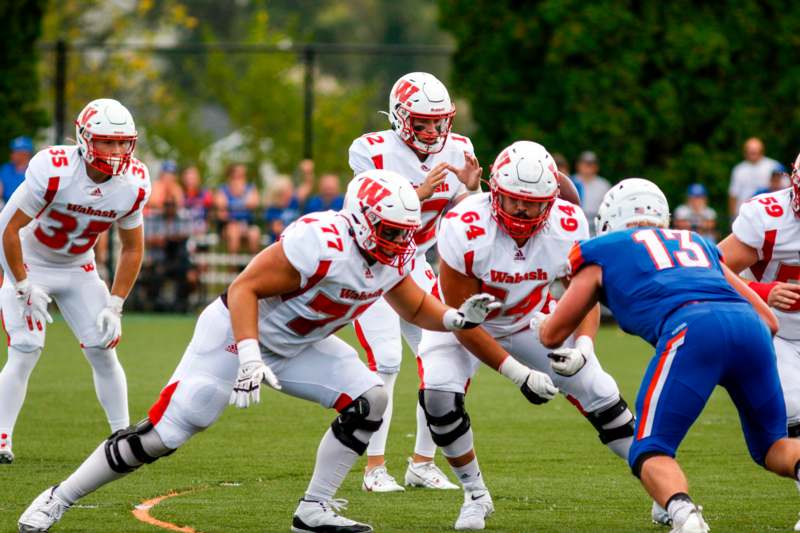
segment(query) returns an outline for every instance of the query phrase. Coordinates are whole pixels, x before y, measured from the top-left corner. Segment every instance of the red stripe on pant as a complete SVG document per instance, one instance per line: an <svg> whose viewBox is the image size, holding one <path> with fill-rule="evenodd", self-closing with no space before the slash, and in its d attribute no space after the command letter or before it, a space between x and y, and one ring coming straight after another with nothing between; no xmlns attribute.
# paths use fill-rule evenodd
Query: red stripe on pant
<svg viewBox="0 0 800 533"><path fill-rule="evenodd" d="M361 327L357 319L354 323L354 327L357 338L362 347L364 348L367 359L369 369L374 372L377 372L377 367L375 357L372 348L367 340Z"/></svg>
<svg viewBox="0 0 800 533"><path fill-rule="evenodd" d="M671 338L667 343L660 357L656 368L651 378L643 404L641 416L637 433L636 440L641 440L649 417L649 413L652 397L664 367L665 363L673 349L674 344L685 336L688 328L684 328L683 330Z"/></svg>
<svg viewBox="0 0 800 533"><path fill-rule="evenodd" d="M152 424L155 425L159 422L167 408L176 389L180 381L175 382L170 384L162 390L157 401L153 404L148 413L148 417Z"/></svg>

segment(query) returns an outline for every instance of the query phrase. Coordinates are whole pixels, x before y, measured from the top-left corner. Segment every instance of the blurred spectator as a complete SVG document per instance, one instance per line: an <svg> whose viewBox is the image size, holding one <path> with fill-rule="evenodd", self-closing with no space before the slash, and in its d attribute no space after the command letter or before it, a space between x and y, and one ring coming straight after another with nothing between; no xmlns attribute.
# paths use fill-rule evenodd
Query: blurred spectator
<svg viewBox="0 0 800 533"><path fill-rule="evenodd" d="M188 212L179 208L174 197L169 197L163 203L161 212L152 214L147 219L145 226L146 248L145 275L141 277L147 297L146 301L151 303L156 311L186 312L189 308L190 296L198 287L199 277L198 271L192 264L187 244L192 231L192 222Z"/></svg>
<svg viewBox="0 0 800 533"><path fill-rule="evenodd" d="M552 156L559 172L570 178L575 186L579 196L580 201L583 202L583 186L580 182L576 181L575 177L571 175L571 169L567 159L562 153L554 153Z"/></svg>
<svg viewBox="0 0 800 533"><path fill-rule="evenodd" d="M241 164L231 164L228 168L226 174L226 181L216 192L214 202L219 220L225 224L222 233L226 248L229 253L239 253L243 239L247 241L247 251L252 254L257 253L260 247L260 229L254 222L254 210L258 209L259 197L256 187L248 181L246 165Z"/></svg>
<svg viewBox="0 0 800 533"><path fill-rule="evenodd" d="M715 243L717 238L716 229L716 212L708 206L708 197L706 188L701 183L695 183L690 185L687 191L687 201L676 208L673 214L674 228L679 229L692 230L711 241Z"/></svg>
<svg viewBox="0 0 800 533"><path fill-rule="evenodd" d="M192 234L201 234L207 232L207 223L209 212L213 206L213 195L210 190L202 186L202 177L197 166L192 165L185 168L181 174L181 183L183 187L184 197L184 206L192 222L193 225Z"/></svg>
<svg viewBox="0 0 800 533"><path fill-rule="evenodd" d="M605 194L611 187L610 183L604 178L598 175L599 166L597 158L595 153L591 151L584 151L580 155L576 165L577 174L575 176L575 180L583 186L583 193L581 199L583 209L589 222L593 234L594 232L593 221Z"/></svg>
<svg viewBox="0 0 800 533"><path fill-rule="evenodd" d="M313 189L315 178L315 165L313 160L309 159L303 159L298 165L296 174L297 178L295 181L296 187L296 192L300 205L303 205Z"/></svg>
<svg viewBox="0 0 800 533"><path fill-rule="evenodd" d="M292 181L287 177L279 177L273 183L267 195L266 208L264 213L264 217L266 224L266 230L273 242L278 239L283 230L292 222L297 219L300 215L299 201L294 189Z"/></svg>
<svg viewBox="0 0 800 533"><path fill-rule="evenodd" d="M732 220L737 215L740 205L754 196L755 192L768 187L770 176L773 170L780 164L776 161L764 156L764 145L760 139L754 137L747 140L744 144L743 149L745 160L736 165L733 169L729 189L729 213Z"/></svg>
<svg viewBox="0 0 800 533"><path fill-rule="evenodd" d="M790 182L789 177L786 173L784 165L778 164L772 171L770 177L768 187L757 190L754 194L754 196L766 193L776 192L790 186Z"/></svg>
<svg viewBox="0 0 800 533"><path fill-rule="evenodd" d="M9 161L0 167L0 187L2 187L2 199L4 205L16 189L24 180L25 174L29 162L33 154L33 144L31 139L25 136L21 136L13 139L10 143L10 154Z"/></svg>
<svg viewBox="0 0 800 533"><path fill-rule="evenodd" d="M148 208L159 213L167 201L173 201L180 209L183 205L184 199L184 194L177 177L178 168L176 163L171 160L165 160L161 165L158 177L152 184L152 192L148 204Z"/></svg>
<svg viewBox="0 0 800 533"><path fill-rule="evenodd" d="M341 192L340 187L340 181L338 176L334 174L325 174L320 177L318 186L319 194L310 197L306 202L303 210L305 213L332 210L336 211L341 210L343 206L344 196Z"/></svg>

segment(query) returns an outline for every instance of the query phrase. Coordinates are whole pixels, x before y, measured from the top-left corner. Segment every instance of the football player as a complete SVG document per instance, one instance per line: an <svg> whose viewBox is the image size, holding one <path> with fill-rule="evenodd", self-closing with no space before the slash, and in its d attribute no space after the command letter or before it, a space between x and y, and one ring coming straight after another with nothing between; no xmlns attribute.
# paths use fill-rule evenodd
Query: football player
<svg viewBox="0 0 800 533"><path fill-rule="evenodd" d="M755 279L748 284L774 311L778 319L779 329L773 341L788 417L788 435L792 438L800 438L800 312L800 247L800 154L795 161L791 177L791 187L771 193L762 194L743 204L732 226L732 233L718 245L725 259L725 263L733 272L740 273L748 269ZM800 520L793 529L800 532Z"/></svg>
<svg viewBox="0 0 800 533"><path fill-rule="evenodd" d="M478 295L455 311L421 290L408 274L414 251L413 236L420 223L420 202L407 180L390 171L373 171L357 175L347 188L344 210L309 214L287 228L279 241L258 254L221 297L213 302L201 313L192 339L176 371L143 422L109 436L67 480L44 491L20 517L19 526L22 532L45 531L79 498L120 477L177 449L196 433L213 424L229 402L243 408L260 401L260 384L264 381L290 395L313 401L340 412L320 442L313 477L294 514L292 532L360 533L373 531L370 526L338 515L342 503L333 496L356 460L366 449L370 435L379 428L388 400L382 381L360 361L354 349L332 334L357 317L382 295L405 320L426 328L446 330L476 327L496 304L490 295Z"/></svg>
<svg viewBox="0 0 800 533"><path fill-rule="evenodd" d="M635 436L627 462L650 496L668 510L674 533L702 533L710 530L700 511L689 496L686 477L674 458L680 442L704 407L716 384L726 388L738 411L749 452L757 463L780 475L797 479L800 462L800 441L787 438L786 413L770 332L775 333L779 323L766 304L721 262L719 250L696 233L685 230L669 230L669 208L665 197L655 184L637 177L621 181L605 195L596 220L597 238L576 245L569 254L573 276L569 287L551 316L537 315L530 324L545 346L556 348L576 330L599 301L608 306L624 331L640 336L656 348L646 371L637 398ZM587 370L589 361L579 350L554 351L551 364L557 373L577 377Z"/></svg>
<svg viewBox="0 0 800 533"><path fill-rule="evenodd" d="M430 73L416 72L403 75L390 90L388 118L392 129L364 135L353 142L349 151L349 161L354 174L373 169L386 169L394 171L409 179L422 203L422 224L414 237L417 247L411 274L418 285L428 292L433 288L435 275L424 254L436 243L437 230L441 216L470 193L478 191L482 173L469 138L450 132L455 109L445 85ZM384 300L377 302L354 323L357 336L366 353L370 368L382 379L389 395L389 404L381 428L373 435L367 450L368 459L363 484L364 491L387 492L404 490L386 470L384 455L392 411L393 390L401 364L402 348L401 336L405 339L413 353L417 354L421 332L419 328L402 320ZM422 410L418 405L416 441L413 457L409 458L405 478L406 485L440 489L458 489L433 462L436 447L430 435ZM568 178L563 175L560 179L568 200L579 203L577 193Z"/></svg>
<svg viewBox="0 0 800 533"><path fill-rule="evenodd" d="M448 305L463 302L483 291L495 295L502 306L489 316L483 326L467 332L445 333L424 332L419 350L421 385L419 400L436 444L440 447L464 488L464 503L455 524L455 529L484 529L486 519L493 511L492 499L482 477L473 446L473 434L464 401L467 385L482 361L514 382L532 404L546 403L561 390L597 430L601 441L622 458L626 458L633 434L633 418L613 378L602 369L594 354L593 339L599 324L599 306L592 309L564 350L576 349L587 359L587 369L579 376L562 376L550 368L546 350L529 329L529 322L534 313L551 306L550 285L569 276L568 253L575 242L589 237L587 220L579 207L558 198L558 172L554 161L543 145L521 140L502 150L491 168L490 192L468 197L448 213L441 224L438 246L441 260L437 291Z"/></svg>
<svg viewBox="0 0 800 533"><path fill-rule="evenodd" d="M126 379L115 350L121 336L121 316L124 302L139 274L144 247L142 210L150 194L150 182L147 167L133 157L138 132L130 112L114 99L99 99L91 102L81 111L76 122L77 145L53 146L36 154L31 161L22 184L14 193L0 216L2 251L0 255L4 276L0 297L0 306L8 340L8 359L0 375L0 464L13 462L12 443L13 428L24 400L29 377L44 347L47 324L52 322L47 305L54 300L92 367L96 392L113 432L129 426ZM93 248L99 236L116 223L122 246L111 292L97 273Z"/></svg>

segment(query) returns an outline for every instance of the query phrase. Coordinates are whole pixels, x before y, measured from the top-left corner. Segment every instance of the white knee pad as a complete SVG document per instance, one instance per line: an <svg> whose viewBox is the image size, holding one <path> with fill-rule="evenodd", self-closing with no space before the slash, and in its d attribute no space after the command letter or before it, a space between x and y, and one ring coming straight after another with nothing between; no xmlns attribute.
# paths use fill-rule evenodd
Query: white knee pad
<svg viewBox="0 0 800 533"><path fill-rule="evenodd" d="M32 332L28 330L18 329L10 336L10 342L9 346L16 349L21 352L31 353L32 352L41 351L44 346L45 337L43 332Z"/></svg>
<svg viewBox="0 0 800 533"><path fill-rule="evenodd" d="M198 374L186 378L179 383L171 402L174 406L174 410L167 411L171 418L177 418L176 422L198 431L204 430L216 421L227 406L231 391L229 386L220 382L219 378L208 375Z"/></svg>

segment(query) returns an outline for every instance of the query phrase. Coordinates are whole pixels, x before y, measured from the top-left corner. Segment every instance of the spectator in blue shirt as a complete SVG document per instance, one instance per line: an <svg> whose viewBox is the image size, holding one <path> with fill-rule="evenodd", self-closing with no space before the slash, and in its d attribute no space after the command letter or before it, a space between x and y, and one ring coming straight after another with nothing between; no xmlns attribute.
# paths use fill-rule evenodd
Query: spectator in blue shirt
<svg viewBox="0 0 800 533"><path fill-rule="evenodd" d="M775 192L790 186L789 176L787 175L785 167L779 163L772 171L770 177L768 187L758 189L753 195L755 196L766 193Z"/></svg>
<svg viewBox="0 0 800 533"><path fill-rule="evenodd" d="M2 197L3 203L6 203L18 186L24 181L26 169L33 154L33 144L31 139L25 136L21 136L11 140L10 147L10 161L0 166L0 185L2 188Z"/></svg>
<svg viewBox="0 0 800 533"><path fill-rule="evenodd" d="M329 210L333 210L337 211L342 209L344 197L341 193L340 188L340 181L338 176L334 174L325 174L320 177L318 186L319 194L310 197L306 202L304 208L304 213L316 212Z"/></svg>
<svg viewBox="0 0 800 533"><path fill-rule="evenodd" d="M292 182L288 177L278 177L273 183L268 191L267 206L264 213L264 219L266 223L266 231L274 242L280 235L285 228L300 216L300 204Z"/></svg>

